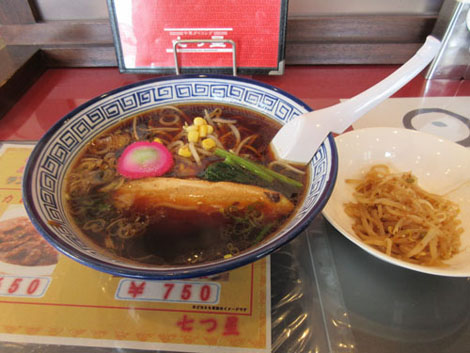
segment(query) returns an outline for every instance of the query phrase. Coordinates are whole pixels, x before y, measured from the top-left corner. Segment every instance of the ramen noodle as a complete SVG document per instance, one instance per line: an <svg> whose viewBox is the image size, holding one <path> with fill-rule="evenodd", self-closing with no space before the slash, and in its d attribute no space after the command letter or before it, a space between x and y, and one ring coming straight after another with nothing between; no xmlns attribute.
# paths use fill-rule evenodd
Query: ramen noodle
<svg viewBox="0 0 470 353"><path fill-rule="evenodd" d="M460 251L460 236L463 230L457 217L460 211L458 205L438 195L427 192L418 186L417 179L411 172L397 173L392 173L386 165L374 165L365 175L363 179L357 180L349 179L345 181L355 186L354 198L355 202L345 203L345 211L353 220L353 229L359 238L365 243L391 256L405 261L422 265L435 266L443 266L444 262Z"/></svg>
<svg viewBox="0 0 470 353"><path fill-rule="evenodd" d="M308 170L276 162L268 147L280 125L257 112L233 106L207 103L190 103L174 106L163 106L126 119L93 138L76 159L66 177L65 195L69 214L85 241L99 250L128 261L144 264L167 266L184 266L231 258L272 237L287 221L302 198L308 176Z"/></svg>

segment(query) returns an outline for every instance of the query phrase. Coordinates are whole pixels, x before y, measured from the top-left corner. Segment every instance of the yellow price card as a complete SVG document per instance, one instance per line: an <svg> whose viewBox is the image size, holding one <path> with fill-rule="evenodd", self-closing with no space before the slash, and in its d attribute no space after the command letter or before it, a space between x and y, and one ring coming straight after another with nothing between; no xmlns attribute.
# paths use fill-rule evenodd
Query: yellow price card
<svg viewBox="0 0 470 353"><path fill-rule="evenodd" d="M21 182L24 167L33 145L3 144L0 149L0 257L0 340L5 341L83 346L112 347L193 352L271 352L270 275L269 257L243 267L208 278L166 281L150 281L112 276L84 266L58 253L39 236L29 221L22 205Z"/></svg>

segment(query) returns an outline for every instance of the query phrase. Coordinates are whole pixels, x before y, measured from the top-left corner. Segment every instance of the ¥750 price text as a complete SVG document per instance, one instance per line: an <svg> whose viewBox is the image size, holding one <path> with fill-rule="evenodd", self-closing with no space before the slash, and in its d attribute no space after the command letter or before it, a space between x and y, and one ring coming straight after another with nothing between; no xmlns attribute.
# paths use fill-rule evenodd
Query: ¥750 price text
<svg viewBox="0 0 470 353"><path fill-rule="evenodd" d="M170 281L166 282L160 281L146 281L127 279L122 279L119 284L116 293L115 298L119 300L131 300L152 301L167 302L190 303L207 303L214 304L218 303L220 295L220 284L212 282L178 281Z"/></svg>

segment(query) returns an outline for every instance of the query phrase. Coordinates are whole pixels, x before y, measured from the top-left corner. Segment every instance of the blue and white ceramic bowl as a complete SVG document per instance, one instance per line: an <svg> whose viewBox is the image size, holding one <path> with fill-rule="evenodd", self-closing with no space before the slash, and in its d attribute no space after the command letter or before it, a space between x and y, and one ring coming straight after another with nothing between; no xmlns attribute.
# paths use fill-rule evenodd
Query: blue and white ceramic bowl
<svg viewBox="0 0 470 353"><path fill-rule="evenodd" d="M195 102L207 102L228 104L247 108L261 113L279 122L284 123L310 110L308 106L289 94L269 85L251 80L228 76L212 75L187 75L189 76L166 77L140 82L111 91L89 101L62 118L40 140L33 151L26 167L23 184L23 196L26 209L34 225L43 236L60 251L78 262L98 270L121 276L149 279L171 279L202 276L224 271L252 262L267 255L299 234L320 211L326 203L332 191L337 173L337 154L334 140L331 135L324 142L311 162L311 176L306 197L297 209L296 213L277 235L255 247L232 258L204 264L179 267L152 267L126 263L89 247L75 231L64 207L64 177L74 160L87 143L94 137L123 119L162 105Z"/></svg>

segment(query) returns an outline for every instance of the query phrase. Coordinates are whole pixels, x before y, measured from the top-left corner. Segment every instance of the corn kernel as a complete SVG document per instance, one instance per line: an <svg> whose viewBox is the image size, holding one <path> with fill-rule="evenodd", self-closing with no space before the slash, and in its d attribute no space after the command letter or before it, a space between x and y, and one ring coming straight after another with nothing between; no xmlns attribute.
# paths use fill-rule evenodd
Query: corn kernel
<svg viewBox="0 0 470 353"><path fill-rule="evenodd" d="M190 142L194 142L194 143L198 141L199 139L199 132L197 131L189 131L188 134L188 141Z"/></svg>
<svg viewBox="0 0 470 353"><path fill-rule="evenodd" d="M154 138L153 141L154 142L162 143L162 140L161 139L157 137L158 138Z"/></svg>
<svg viewBox="0 0 470 353"><path fill-rule="evenodd" d="M199 126L199 133L200 137L206 137L207 135L208 129L208 125L203 125Z"/></svg>
<svg viewBox="0 0 470 353"><path fill-rule="evenodd" d="M183 146L178 149L178 155L184 157L191 157L191 152L187 146Z"/></svg>
<svg viewBox="0 0 470 353"><path fill-rule="evenodd" d="M205 120L206 119L204 119L200 117L195 117L193 121L194 125L199 126L207 124Z"/></svg>
<svg viewBox="0 0 470 353"><path fill-rule="evenodd" d="M207 125L207 133L210 134L214 131L214 130L213 126L209 125Z"/></svg>
<svg viewBox="0 0 470 353"><path fill-rule="evenodd" d="M214 140L210 138L205 138L207 139L202 140L202 146L205 150L209 150L215 147L216 145L215 141Z"/></svg>
<svg viewBox="0 0 470 353"><path fill-rule="evenodd" d="M197 131L198 129L199 128L195 125L191 125L189 126L185 126L184 130L185 129L188 132L193 131Z"/></svg>

